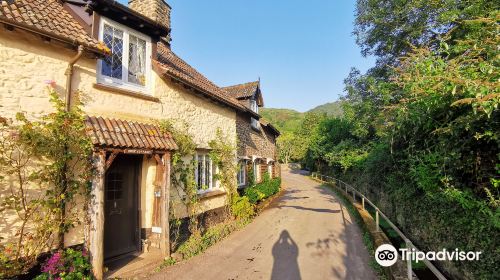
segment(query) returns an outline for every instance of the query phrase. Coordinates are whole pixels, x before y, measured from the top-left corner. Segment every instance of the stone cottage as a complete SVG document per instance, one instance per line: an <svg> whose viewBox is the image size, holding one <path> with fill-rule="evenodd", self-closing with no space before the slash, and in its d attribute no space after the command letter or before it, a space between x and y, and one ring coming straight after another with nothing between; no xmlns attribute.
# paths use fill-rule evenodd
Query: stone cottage
<svg viewBox="0 0 500 280"><path fill-rule="evenodd" d="M188 129L196 144L198 167L195 176L200 187L201 212L223 207L227 199L214 175L217 171L208 155L210 149L208 143L215 138L218 130L231 139L239 138L238 157L246 163L255 165L256 174L262 174L266 167L275 177L278 173L275 163L275 140L279 133L270 124L261 122L258 107L263 105L259 83L255 84L253 94L242 98L231 89L218 87L176 55L171 48L170 6L162 0L130 0L128 7L112 0L0 0L0 116L13 119L17 112L25 111L28 117L35 119L52 111L44 81L50 80L70 107L77 91L84 97L83 111L87 114L86 125L95 147L93 163L97 171L92 183L92 205L89 228L78 226L65 235L65 247L85 242L89 245L94 272L98 279L103 278L103 264L106 260L139 250L143 239L154 239L164 255L169 255L169 203L176 198L170 188L170 155L177 147L170 134L161 132L154 122L160 120L179 120L189 124ZM16 221L9 220L10 227L0 225L1 236L7 239L14 234ZM5 191L5 186L0 185L0 194ZM178 210L186 215L185 209Z"/></svg>
<svg viewBox="0 0 500 280"><path fill-rule="evenodd" d="M236 131L238 139L238 157L239 161L238 184L239 188L243 188L249 186L249 175L253 176L253 180L257 183L261 181L265 173L268 173L271 178L280 176L279 164L277 164L276 138L280 135L279 131L268 122L246 113L239 113L236 119ZM250 82L226 87L223 89L235 98L244 106L251 110L255 114L259 114L259 108L264 106L264 102L259 81Z"/></svg>

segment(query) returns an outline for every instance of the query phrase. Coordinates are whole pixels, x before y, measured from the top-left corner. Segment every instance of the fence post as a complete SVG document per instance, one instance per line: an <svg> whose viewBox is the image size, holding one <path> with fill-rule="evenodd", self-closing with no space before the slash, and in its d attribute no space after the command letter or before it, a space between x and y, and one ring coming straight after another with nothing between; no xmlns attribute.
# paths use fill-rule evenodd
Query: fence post
<svg viewBox="0 0 500 280"><path fill-rule="evenodd" d="M356 201L356 197L354 188L352 188L353 198L354 204Z"/></svg>
<svg viewBox="0 0 500 280"><path fill-rule="evenodd" d="M345 189L346 194L348 194L348 188L346 183L344 183Z"/></svg>
<svg viewBox="0 0 500 280"><path fill-rule="evenodd" d="M409 280L412 280L413 273L412 272L412 262L411 257L407 259L407 276ZM407 246L408 252L410 252L412 247L412 244L410 240L406 240L406 244ZM410 256L409 254L406 256Z"/></svg>
<svg viewBox="0 0 500 280"><path fill-rule="evenodd" d="M365 209L365 199L363 195L362 197L362 207L364 211Z"/></svg>
<svg viewBox="0 0 500 280"><path fill-rule="evenodd" d="M376 231L378 232L380 231L379 222L379 210L380 209L376 208Z"/></svg>

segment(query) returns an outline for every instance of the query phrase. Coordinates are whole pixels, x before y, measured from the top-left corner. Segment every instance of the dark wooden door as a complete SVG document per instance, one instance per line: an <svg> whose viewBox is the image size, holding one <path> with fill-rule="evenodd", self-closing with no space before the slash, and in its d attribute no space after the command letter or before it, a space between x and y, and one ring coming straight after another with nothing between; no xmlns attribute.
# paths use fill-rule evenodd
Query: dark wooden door
<svg viewBox="0 0 500 280"><path fill-rule="evenodd" d="M118 155L106 173L105 180L105 217L104 240L104 258L110 258L138 250L139 242L138 213L138 178L140 159L134 156Z"/></svg>

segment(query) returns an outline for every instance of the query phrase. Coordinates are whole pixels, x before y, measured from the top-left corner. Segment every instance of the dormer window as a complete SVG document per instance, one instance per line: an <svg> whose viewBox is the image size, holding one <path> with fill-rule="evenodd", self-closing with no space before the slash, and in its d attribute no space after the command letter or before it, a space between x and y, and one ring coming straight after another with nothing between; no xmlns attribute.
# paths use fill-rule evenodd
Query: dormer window
<svg viewBox="0 0 500 280"><path fill-rule="evenodd" d="M113 53L98 62L98 83L104 84L134 91L139 91L142 93L150 93L151 81L150 73L151 71L151 39L147 36L108 19L102 18L100 24L99 40L103 42Z"/></svg>
<svg viewBox="0 0 500 280"><path fill-rule="evenodd" d="M250 102L250 106L253 112L254 111L256 113L258 113L258 105L256 100L255 99L251 99Z"/></svg>
<svg viewBox="0 0 500 280"><path fill-rule="evenodd" d="M258 105L256 100L254 99L250 99L250 106L251 110L258 114ZM251 125L253 129L258 130L260 129L260 125L258 120L252 117L251 120Z"/></svg>

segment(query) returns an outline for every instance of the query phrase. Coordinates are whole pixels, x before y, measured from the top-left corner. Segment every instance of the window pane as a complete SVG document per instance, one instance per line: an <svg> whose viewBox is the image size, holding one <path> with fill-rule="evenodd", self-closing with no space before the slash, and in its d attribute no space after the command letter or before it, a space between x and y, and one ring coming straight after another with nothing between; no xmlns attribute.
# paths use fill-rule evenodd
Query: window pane
<svg viewBox="0 0 500 280"><path fill-rule="evenodd" d="M204 164L205 164L204 168L205 186L209 188L210 187L209 184L209 162L206 158Z"/></svg>
<svg viewBox="0 0 500 280"><path fill-rule="evenodd" d="M198 183L198 189L201 189L203 184L203 158L202 156L198 156L198 166L197 170L198 176L198 180L197 185Z"/></svg>
<svg viewBox="0 0 500 280"><path fill-rule="evenodd" d="M146 83L146 41L143 40L132 35L129 35L129 50L128 73L128 81L132 83L144 86Z"/></svg>
<svg viewBox="0 0 500 280"><path fill-rule="evenodd" d="M245 163L243 160L240 164L238 174L238 183L239 185L243 185L245 182Z"/></svg>
<svg viewBox="0 0 500 280"><path fill-rule="evenodd" d="M122 70L123 48L123 31L113 27L106 24L104 25L103 40L107 47L111 50L112 54L107 56L103 59L102 66L102 73L103 75L119 79L123 78L122 77Z"/></svg>

